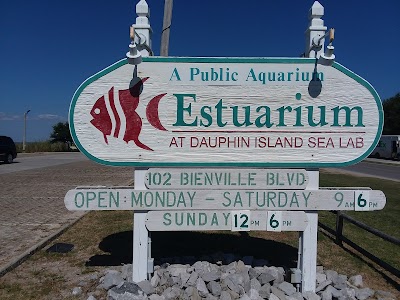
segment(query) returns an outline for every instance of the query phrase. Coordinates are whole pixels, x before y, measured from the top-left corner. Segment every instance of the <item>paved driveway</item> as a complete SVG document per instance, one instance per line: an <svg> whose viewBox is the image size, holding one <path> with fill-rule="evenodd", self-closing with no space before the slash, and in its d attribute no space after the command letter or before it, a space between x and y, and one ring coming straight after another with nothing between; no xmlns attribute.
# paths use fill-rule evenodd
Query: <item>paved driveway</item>
<svg viewBox="0 0 400 300"><path fill-rule="evenodd" d="M39 245L58 232L81 217L84 212L70 212L65 208L63 199L67 191L79 185L126 185L133 178L133 168L123 167L110 167L99 165L82 157L77 160L46 155L42 164L52 164L55 160L57 165L46 167L39 167L32 165L28 169L29 161L22 156L19 160L21 165L26 164L24 172L15 170L11 172L0 174L0 274ZM1 170L5 165L0 165Z"/></svg>

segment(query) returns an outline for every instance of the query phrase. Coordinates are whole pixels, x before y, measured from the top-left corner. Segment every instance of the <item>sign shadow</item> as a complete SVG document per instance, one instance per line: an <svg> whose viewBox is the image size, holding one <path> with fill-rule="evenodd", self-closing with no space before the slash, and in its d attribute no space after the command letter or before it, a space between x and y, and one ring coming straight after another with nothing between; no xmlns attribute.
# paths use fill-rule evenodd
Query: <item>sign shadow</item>
<svg viewBox="0 0 400 300"><path fill-rule="evenodd" d="M174 264L174 263L187 264L192 264L197 261L207 261L211 263L229 264L234 261L243 260L248 260L244 262L253 266L281 266L285 268L292 268L297 266L297 261L298 249L281 242L254 237L249 236L247 233L239 235L221 231L217 232L201 232L197 231L185 232L151 232L152 241L151 247L155 265L161 265L165 263ZM99 248L108 254L94 255L86 262L86 266L118 266L122 264L132 264L132 256L133 235L133 231L124 231L106 237L99 243Z"/></svg>
<svg viewBox="0 0 400 300"><path fill-rule="evenodd" d="M316 60L315 63L314 69L312 74L312 78L308 86L308 91L309 95L313 98L317 98L320 94L322 90L322 82L319 76L317 68L318 64L318 60Z"/></svg>

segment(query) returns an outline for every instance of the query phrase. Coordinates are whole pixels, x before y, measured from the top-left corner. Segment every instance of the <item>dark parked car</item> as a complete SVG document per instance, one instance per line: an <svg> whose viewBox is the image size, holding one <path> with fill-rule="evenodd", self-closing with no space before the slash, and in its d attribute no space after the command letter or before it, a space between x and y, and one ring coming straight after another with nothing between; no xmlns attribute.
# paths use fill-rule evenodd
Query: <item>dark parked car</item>
<svg viewBox="0 0 400 300"><path fill-rule="evenodd" d="M5 136L0 136L0 161L3 161L7 163L12 163L15 158L17 157L17 153L15 144L13 140L9 137Z"/></svg>

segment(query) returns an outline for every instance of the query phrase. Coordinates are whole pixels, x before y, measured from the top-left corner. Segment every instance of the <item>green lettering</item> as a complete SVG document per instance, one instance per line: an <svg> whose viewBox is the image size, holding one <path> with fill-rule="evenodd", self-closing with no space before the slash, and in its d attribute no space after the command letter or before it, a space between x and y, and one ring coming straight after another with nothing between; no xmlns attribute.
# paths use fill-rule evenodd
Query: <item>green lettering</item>
<svg viewBox="0 0 400 300"><path fill-rule="evenodd" d="M213 216L211 222L211 226L216 225L216 226L220 225L218 223L218 218L216 213L213 213Z"/></svg>
<svg viewBox="0 0 400 300"><path fill-rule="evenodd" d="M230 192L224 192L223 195L224 199L228 200L228 202L227 203L223 202L222 204L224 207L228 207L231 206L231 202L232 202L230 198L227 198L230 196Z"/></svg>
<svg viewBox="0 0 400 300"><path fill-rule="evenodd" d="M328 124L326 121L326 107L324 106L318 106L318 107L320 110L320 115L319 122L317 123L314 122L314 107L312 106L306 106L306 107L308 111L308 122L311 127L315 127L319 125L320 126L324 126Z"/></svg>
<svg viewBox="0 0 400 300"><path fill-rule="evenodd" d="M190 81L194 81L194 76L199 74L200 72L201 71L197 68L190 68Z"/></svg>
<svg viewBox="0 0 400 300"><path fill-rule="evenodd" d="M279 192L278 195L278 206L281 207L285 207L287 203L288 199L287 198L287 194L284 192ZM284 199L284 201L281 201L281 199Z"/></svg>
<svg viewBox="0 0 400 300"><path fill-rule="evenodd" d="M74 203L75 201L75 205L78 209L79 208L83 207L85 202L83 193L81 192L79 192L75 194ZM80 197L80 205L78 204L77 199L79 195Z"/></svg>
<svg viewBox="0 0 400 300"><path fill-rule="evenodd" d="M185 97L189 97L192 98L195 103L196 101L196 95L194 94L172 94L177 98L177 102L176 121L173 125L174 126L197 126L197 115L196 117L193 121L192 123L186 123L184 119L184 114L186 111L190 117L191 115L191 103L186 107L185 108L184 103Z"/></svg>
<svg viewBox="0 0 400 300"><path fill-rule="evenodd" d="M135 206L138 207L142 207L143 203L142 196L143 198L142 192L139 192L136 196L135 192L131 192L131 207L134 208Z"/></svg>
<svg viewBox="0 0 400 300"><path fill-rule="evenodd" d="M186 207L186 204L184 196L182 192L180 192L178 198L177 206L175 207L179 207L180 203L181 204L185 207Z"/></svg>
<svg viewBox="0 0 400 300"><path fill-rule="evenodd" d="M207 217L206 213L201 212L200 214L199 212L199 225L202 226L206 225L207 223Z"/></svg>
<svg viewBox="0 0 400 300"><path fill-rule="evenodd" d="M118 209L119 205L119 193L117 190L116 197L115 196L111 191L109 195L110 197L110 208L112 205L112 200L114 203L115 207L117 207Z"/></svg>
<svg viewBox="0 0 400 300"><path fill-rule="evenodd" d="M87 200L86 204L87 206L85 207L89 208L89 202L95 200L96 198L96 193L94 192L90 192L90 191L86 193L86 200Z"/></svg>
<svg viewBox="0 0 400 300"><path fill-rule="evenodd" d="M200 120L200 126L208 127L212 125L212 118L211 114L212 108L209 106L203 106L201 109L200 113L202 118L204 119ZM205 119L207 122L207 123L202 121ZM209 111L207 112L206 113L206 108Z"/></svg>
<svg viewBox="0 0 400 300"><path fill-rule="evenodd" d="M222 111L228 107L224 106L223 107L223 103L221 98L216 106L215 104L215 108L217 109L217 124L219 127L223 127L226 126L227 122L223 122L222 119L223 118Z"/></svg>
<svg viewBox="0 0 400 300"><path fill-rule="evenodd" d="M271 191L267 193L267 204L268 202L267 206L269 207L271 206L270 203L271 202L274 208L275 206L276 208L274 201L273 203L273 199L277 198L276 197L276 193Z"/></svg>
<svg viewBox="0 0 400 300"><path fill-rule="evenodd" d="M103 205L101 204L102 200L104 202L105 199L104 194L108 193L105 191L101 191L103 192L98 192L98 207L106 208L107 206L108 205Z"/></svg>
<svg viewBox="0 0 400 300"><path fill-rule="evenodd" d="M182 226L183 224L183 213L179 213L175 213L175 222L177 226ZM179 214L180 214L180 222L178 222L178 218Z"/></svg>
<svg viewBox="0 0 400 300"><path fill-rule="evenodd" d="M256 112L260 112L262 108L263 109L266 111L255 119L255 124L258 128L262 127L266 127L269 128L273 126L275 124L270 121L271 112L270 107L266 106L259 106L256 108ZM263 119L264 117L264 121Z"/></svg>
<svg viewBox="0 0 400 300"><path fill-rule="evenodd" d="M225 212L223 212L224 222L225 220L225 225L228 225L228 222L230 214L229 212L225 214Z"/></svg>
<svg viewBox="0 0 400 300"><path fill-rule="evenodd" d="M302 123L302 119L301 121L302 117L301 118L302 114L302 107L300 106L294 109L295 112L296 110L296 123L292 126L299 127L304 127L304 125Z"/></svg>
<svg viewBox="0 0 400 300"><path fill-rule="evenodd" d="M253 81L257 81L256 76L253 69L251 68L247 77L246 80L247 82L249 79L250 76Z"/></svg>
<svg viewBox="0 0 400 300"><path fill-rule="evenodd" d="M332 125L330 126L334 127L338 127L342 126L347 127L351 127L355 126L351 124L351 112L356 109L357 113L358 121L356 127L366 127L363 123L363 110L361 107L357 106L350 109L350 108L346 106L340 107L338 106L331 109L334 113L334 120ZM339 114L342 109L345 113L345 117L346 121L344 125L340 125L339 122Z"/></svg>
<svg viewBox="0 0 400 300"><path fill-rule="evenodd" d="M164 213L163 217L164 219L163 224L167 226L171 225L172 222L170 218L171 218L171 213Z"/></svg>
<svg viewBox="0 0 400 300"><path fill-rule="evenodd" d="M279 124L277 124L277 127L280 126L284 127L288 125L285 124L285 111L291 112L292 111L292 107L290 106L283 106L277 109L277 110L279 113Z"/></svg>
<svg viewBox="0 0 400 300"><path fill-rule="evenodd" d="M307 196L305 192L302 192L305 202L305 206L308 207L308 200L311 194L311 191L310 193L309 191Z"/></svg>
<svg viewBox="0 0 400 300"><path fill-rule="evenodd" d="M193 201L196 194L195 190L192 194L189 192L186 193L188 194L190 201L190 207L193 207Z"/></svg>
<svg viewBox="0 0 400 300"><path fill-rule="evenodd" d="M191 213L193 214L188 213L187 216L187 225L189 226L190 224L194 226L195 224L195 219L196 219L195 217L196 213Z"/></svg>
<svg viewBox="0 0 400 300"><path fill-rule="evenodd" d="M235 199L234 206L235 208L237 204L240 204L241 207L243 207L243 205L241 197L240 192L237 192Z"/></svg>
<svg viewBox="0 0 400 300"><path fill-rule="evenodd" d="M176 203L176 195L175 193L171 191L167 191L167 207L174 207Z"/></svg>
<svg viewBox="0 0 400 300"><path fill-rule="evenodd" d="M175 78L176 76L176 80L178 81L181 81L178 71L175 67L174 69L169 80L172 81L174 76Z"/></svg>
<svg viewBox="0 0 400 300"><path fill-rule="evenodd" d="M297 194L294 192L293 191L292 198L290 203L290 207L292 207L295 203L297 206L298 207L299 207L299 203L297 198Z"/></svg>
<svg viewBox="0 0 400 300"><path fill-rule="evenodd" d="M253 124L254 123L250 121L250 106L246 106L242 107L245 111L245 115L244 120L241 124L239 121L238 114L238 106L232 106L233 114L233 123L236 127L249 126Z"/></svg>

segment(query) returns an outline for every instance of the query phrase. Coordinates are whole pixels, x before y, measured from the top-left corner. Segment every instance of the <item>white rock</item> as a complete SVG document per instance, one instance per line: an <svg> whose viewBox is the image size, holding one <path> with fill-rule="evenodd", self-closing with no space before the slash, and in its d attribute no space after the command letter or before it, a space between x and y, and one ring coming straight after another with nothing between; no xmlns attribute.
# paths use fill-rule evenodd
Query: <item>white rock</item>
<svg viewBox="0 0 400 300"><path fill-rule="evenodd" d="M316 276L316 282L319 284L327 280L327 276L325 274L321 273L317 273Z"/></svg>
<svg viewBox="0 0 400 300"><path fill-rule="evenodd" d="M205 283L202 278L199 277L197 280L196 287L198 291L200 296L202 297L206 297L209 293L208 289L207 288Z"/></svg>
<svg viewBox="0 0 400 300"><path fill-rule="evenodd" d="M277 296L272 293L271 293L269 297L269 300L280 300Z"/></svg>
<svg viewBox="0 0 400 300"><path fill-rule="evenodd" d="M72 291L72 295L76 296L81 294L82 292L82 291L81 287L74 287Z"/></svg>
<svg viewBox="0 0 400 300"><path fill-rule="evenodd" d="M363 280L361 275L357 275L350 277L348 281L349 281L349 283L358 288L364 287L363 286Z"/></svg>
<svg viewBox="0 0 400 300"><path fill-rule="evenodd" d="M365 300L373 296L374 295L374 291L371 289L367 288L364 288L356 290L356 298L360 300Z"/></svg>

